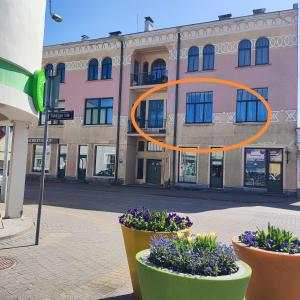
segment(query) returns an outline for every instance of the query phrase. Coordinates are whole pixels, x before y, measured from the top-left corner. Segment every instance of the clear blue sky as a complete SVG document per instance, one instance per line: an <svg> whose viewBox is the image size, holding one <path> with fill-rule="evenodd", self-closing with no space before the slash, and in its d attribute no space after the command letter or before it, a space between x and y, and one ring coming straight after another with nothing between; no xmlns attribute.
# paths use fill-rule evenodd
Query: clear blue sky
<svg viewBox="0 0 300 300"><path fill-rule="evenodd" d="M80 40L81 35L85 34L92 38L106 37L109 32L120 30L123 34L137 32L137 14L139 17L139 31L143 31L144 16L151 16L154 21L154 26L156 29L201 22L216 20L218 15L231 12L234 17L251 14L253 9L258 8L266 8L268 12L285 9L291 9L293 4L298 0L252 0L248 1L242 0L184 0L180 1L176 0L154 0L150 1L140 0L52 0L53 10L63 17L63 23L56 23L49 17L49 0L47 0L46 26L45 29L45 45L76 41Z"/></svg>

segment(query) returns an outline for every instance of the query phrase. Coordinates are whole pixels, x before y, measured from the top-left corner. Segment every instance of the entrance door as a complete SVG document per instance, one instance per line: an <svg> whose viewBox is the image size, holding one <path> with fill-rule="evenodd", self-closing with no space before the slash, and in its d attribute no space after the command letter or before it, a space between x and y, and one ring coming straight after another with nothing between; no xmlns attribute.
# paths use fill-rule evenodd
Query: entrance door
<svg viewBox="0 0 300 300"><path fill-rule="evenodd" d="M282 170L283 168L282 155L283 157L282 149L269 149L268 154L268 161L269 159L268 168L268 175L267 173L268 178L267 183L267 187L269 192L282 192L283 188L283 174Z"/></svg>
<svg viewBox="0 0 300 300"><path fill-rule="evenodd" d="M215 188L223 188L223 169L224 153L222 152L217 152L215 153L211 153L210 166L210 187Z"/></svg>
<svg viewBox="0 0 300 300"><path fill-rule="evenodd" d="M59 145L59 151L58 162L58 166L57 177L60 178L64 178L65 176L66 169L67 151L67 146L65 145Z"/></svg>
<svg viewBox="0 0 300 300"><path fill-rule="evenodd" d="M78 179L81 180L85 180L86 176L87 158L87 156L88 146L84 145L80 145L79 147L78 158Z"/></svg>
<svg viewBox="0 0 300 300"><path fill-rule="evenodd" d="M147 183L156 184L161 184L161 160L153 159L147 159L147 170L146 181Z"/></svg>

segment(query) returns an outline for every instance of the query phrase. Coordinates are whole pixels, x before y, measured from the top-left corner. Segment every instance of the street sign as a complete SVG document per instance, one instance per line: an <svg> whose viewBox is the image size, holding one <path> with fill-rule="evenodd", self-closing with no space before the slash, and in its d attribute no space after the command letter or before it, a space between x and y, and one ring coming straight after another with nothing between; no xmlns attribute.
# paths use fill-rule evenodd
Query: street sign
<svg viewBox="0 0 300 300"><path fill-rule="evenodd" d="M58 111L56 112L49 112L49 120L74 120L74 111Z"/></svg>

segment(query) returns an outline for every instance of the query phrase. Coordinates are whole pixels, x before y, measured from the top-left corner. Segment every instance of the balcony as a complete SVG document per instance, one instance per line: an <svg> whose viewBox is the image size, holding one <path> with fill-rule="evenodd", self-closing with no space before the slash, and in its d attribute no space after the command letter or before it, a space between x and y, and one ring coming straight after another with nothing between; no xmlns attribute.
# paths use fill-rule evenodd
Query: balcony
<svg viewBox="0 0 300 300"><path fill-rule="evenodd" d="M137 122L139 126L145 133L150 134L156 134L165 135L166 133L166 120L164 119L157 119L149 121L150 120L138 120L138 118L137 117ZM133 125L130 119L128 122L128 134L138 134Z"/></svg>
<svg viewBox="0 0 300 300"><path fill-rule="evenodd" d="M157 70L153 71L150 73L139 73L131 74L131 86L138 86L153 85L160 84L168 82L167 70L165 69L160 69L162 70Z"/></svg>

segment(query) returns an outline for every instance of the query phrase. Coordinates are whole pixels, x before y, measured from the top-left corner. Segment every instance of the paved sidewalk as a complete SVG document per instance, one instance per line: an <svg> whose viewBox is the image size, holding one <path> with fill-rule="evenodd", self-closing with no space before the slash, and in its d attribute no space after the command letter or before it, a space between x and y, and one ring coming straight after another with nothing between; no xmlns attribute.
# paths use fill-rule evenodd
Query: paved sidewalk
<svg viewBox="0 0 300 300"><path fill-rule="evenodd" d="M8 256L16 259L17 263L14 267L0 271L0 299L40 300L81 299L132 300L132 292L124 247L121 233L117 218L120 213L130 207L138 207L143 206L159 209L166 209L190 215L194 223L193 232L214 231L218 233L219 240L229 244L231 237L247 229L256 229L258 225L265 227L269 221L273 224L283 227L293 231L300 236L300 219L299 204L294 197L286 197L209 192L190 191L184 195L177 192L155 189L130 187L108 186L95 186L83 184L69 184L47 183L46 190L45 205L42 212L41 242L39 246L34 246L34 230L23 235L12 239L0 241L0 256ZM27 187L24 213L27 217L36 218L37 209L38 185L31 182ZM245 197L251 198L253 202L247 203L241 200Z"/></svg>
<svg viewBox="0 0 300 300"><path fill-rule="evenodd" d="M33 229L34 223L32 219L27 217L21 217L23 218L15 219L2 219L3 225L0 221L0 241L7 239L13 238L23 234ZM2 217L4 217L5 213L4 214L5 209L5 205L4 203L0 203L0 212Z"/></svg>

